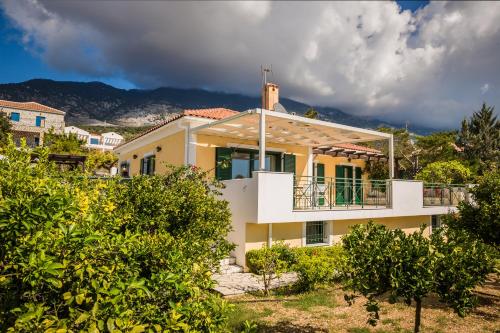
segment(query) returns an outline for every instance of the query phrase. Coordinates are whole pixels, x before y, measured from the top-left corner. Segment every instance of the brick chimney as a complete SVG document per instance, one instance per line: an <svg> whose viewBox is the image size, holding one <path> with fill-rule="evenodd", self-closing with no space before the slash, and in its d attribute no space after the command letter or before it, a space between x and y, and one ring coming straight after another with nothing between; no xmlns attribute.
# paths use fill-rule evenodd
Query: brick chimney
<svg viewBox="0 0 500 333"><path fill-rule="evenodd" d="M274 111L274 105L279 102L279 88L277 84L271 83L266 83L263 88L262 95L262 107L263 109L272 110Z"/></svg>

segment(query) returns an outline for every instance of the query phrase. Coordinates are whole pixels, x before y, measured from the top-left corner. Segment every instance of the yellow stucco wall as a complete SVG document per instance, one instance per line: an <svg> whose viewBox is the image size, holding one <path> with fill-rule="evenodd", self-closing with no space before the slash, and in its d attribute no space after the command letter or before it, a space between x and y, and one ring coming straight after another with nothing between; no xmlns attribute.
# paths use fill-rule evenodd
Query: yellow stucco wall
<svg viewBox="0 0 500 333"><path fill-rule="evenodd" d="M273 241L283 241L287 244L293 247L298 247L302 246L302 223L277 223L272 225L272 237Z"/></svg>
<svg viewBox="0 0 500 333"><path fill-rule="evenodd" d="M367 162L361 159L352 159L350 160L346 157L335 157L327 155L316 155L314 158L314 163L321 163L325 165L325 177L329 177L333 178L336 177L335 170L335 165L348 165L356 167L360 167L363 171ZM363 179L366 180L368 175L365 173L363 173Z"/></svg>
<svg viewBox="0 0 500 333"><path fill-rule="evenodd" d="M215 147L227 147L228 143L245 145L258 146L258 141L244 140L234 138L222 137L218 136L198 135L196 139L196 165L204 170L210 170L214 175L215 161ZM284 149L286 153L293 153L296 157L296 175L307 175L307 160L308 148L306 147L268 143L267 147L271 148Z"/></svg>
<svg viewBox="0 0 500 333"><path fill-rule="evenodd" d="M384 225L392 229L398 228L403 230L404 232L409 233L419 230L419 229L422 224L426 224L426 229L424 233L427 237L430 233L431 216L409 216L407 217L396 217L386 218L372 219L375 223L379 223ZM349 228L357 224L366 224L371 219L366 219L362 220L343 220L333 221L333 239L334 243L340 241L343 235L349 232Z"/></svg>
<svg viewBox="0 0 500 333"><path fill-rule="evenodd" d="M169 136L160 139L151 143L129 152L120 154L120 161L130 161L130 174L131 176L139 174L140 170L140 161L144 156L146 154L155 154L156 161L155 164L155 173L160 174L165 173L167 169L166 165L169 164L179 166L184 163L185 137L185 131L180 131ZM157 146L161 147L161 151L157 152L156 149ZM133 159L133 155L137 155L137 159Z"/></svg>
<svg viewBox="0 0 500 333"><path fill-rule="evenodd" d="M431 216L410 216L408 217L396 217L372 219L376 223L383 224L389 228L394 229L398 228L407 233L410 233L418 230L423 223L427 225L423 235L430 236ZM275 223L272 227L272 241L283 241L293 247L298 247L302 246L302 229L303 222L296 222L292 223ZM246 232L246 242L245 251L261 248L268 240L268 224L262 224L247 223ZM333 238L333 243L340 242L342 236L349 232L349 228L357 224L364 224L368 223L369 219L363 219L361 220L339 220L333 221L333 227L331 231Z"/></svg>

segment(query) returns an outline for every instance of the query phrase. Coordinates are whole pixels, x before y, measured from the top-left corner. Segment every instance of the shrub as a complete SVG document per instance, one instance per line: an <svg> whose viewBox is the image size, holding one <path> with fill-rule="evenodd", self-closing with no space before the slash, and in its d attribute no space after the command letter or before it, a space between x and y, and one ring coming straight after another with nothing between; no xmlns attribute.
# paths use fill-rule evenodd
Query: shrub
<svg viewBox="0 0 500 333"><path fill-rule="evenodd" d="M268 295L273 280L280 277L282 273L286 272L290 267L290 261L293 260L293 254L288 246L283 243L277 243L270 247L266 244L260 249L256 250L252 250L246 253L247 266L252 273L260 275L263 281L265 294Z"/></svg>
<svg viewBox="0 0 500 333"><path fill-rule="evenodd" d="M345 256L342 247L337 245L338 246L324 247L305 247L294 249L294 252L296 256L293 270L297 272L299 278L298 283L299 288L303 290L313 290L317 285L325 283L337 282L341 279L342 273L342 267L345 260Z"/></svg>
<svg viewBox="0 0 500 333"><path fill-rule="evenodd" d="M454 160L455 161L439 162L434 162L429 164L416 175L415 179L421 180L425 182L432 183L442 183L451 184L449 183L459 184L467 182L471 177L471 173L470 169L463 165L461 162Z"/></svg>
<svg viewBox="0 0 500 333"><path fill-rule="evenodd" d="M24 147L18 150L10 143L0 161L0 271L0 320L2 331L23 332L88 331L96 332L109 331L220 331L225 327L229 305L210 290L212 286L211 272L220 259L226 256L232 246L225 239L230 227L230 215L226 202L217 199L212 187L218 185L207 182L204 174L186 167L172 169L166 176L137 177L127 182L116 180L102 181L57 174L53 166L47 160L47 149L40 149L38 163L30 163L30 151Z"/></svg>

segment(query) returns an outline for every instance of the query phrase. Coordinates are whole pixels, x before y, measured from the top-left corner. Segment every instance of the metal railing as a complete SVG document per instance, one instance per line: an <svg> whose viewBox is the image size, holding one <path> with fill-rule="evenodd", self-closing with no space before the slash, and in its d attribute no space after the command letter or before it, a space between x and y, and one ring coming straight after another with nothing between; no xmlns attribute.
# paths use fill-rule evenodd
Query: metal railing
<svg viewBox="0 0 500 333"><path fill-rule="evenodd" d="M390 183L385 180L364 180L348 178L314 177L303 176L294 178L293 199L295 210L307 210L344 208L351 209L357 209L387 207L390 205L390 194L391 188Z"/></svg>
<svg viewBox="0 0 500 333"><path fill-rule="evenodd" d="M424 183L423 198L424 206L457 206L459 202L466 201L471 201L471 196L468 187L462 184L458 184Z"/></svg>

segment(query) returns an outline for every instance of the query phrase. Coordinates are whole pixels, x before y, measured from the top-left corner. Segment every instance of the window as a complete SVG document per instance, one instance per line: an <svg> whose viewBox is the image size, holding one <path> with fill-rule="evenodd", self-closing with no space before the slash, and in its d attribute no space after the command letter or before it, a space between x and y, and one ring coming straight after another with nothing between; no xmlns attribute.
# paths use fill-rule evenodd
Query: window
<svg viewBox="0 0 500 333"><path fill-rule="evenodd" d="M16 112L12 112L10 115L10 120L14 122L19 122L20 120L20 113Z"/></svg>
<svg viewBox="0 0 500 333"><path fill-rule="evenodd" d="M34 137L34 146L39 146L40 144L40 138L38 137Z"/></svg>
<svg viewBox="0 0 500 333"><path fill-rule="evenodd" d="M325 222L321 221L315 221L313 222L306 222L306 243L307 245L314 244L318 244L325 243Z"/></svg>
<svg viewBox="0 0 500 333"><path fill-rule="evenodd" d="M130 166L128 162L127 161L120 163L120 173L122 177L129 177L130 170Z"/></svg>
<svg viewBox="0 0 500 333"><path fill-rule="evenodd" d="M37 116L36 119L36 124L35 122L36 127L45 127L45 120L46 118L42 116Z"/></svg>
<svg viewBox="0 0 500 333"><path fill-rule="evenodd" d="M441 219L439 215L432 215L431 220L431 233L436 230L438 230L441 226Z"/></svg>
<svg viewBox="0 0 500 333"><path fill-rule="evenodd" d="M259 155L258 151L248 149L218 148L216 148L216 175L219 180L250 178L253 171L259 170ZM281 153L267 152L265 160L265 170L270 171L281 171Z"/></svg>
<svg viewBox="0 0 500 333"><path fill-rule="evenodd" d="M141 164L140 173L143 175L153 175L155 171L155 155L150 155L141 159Z"/></svg>
<svg viewBox="0 0 500 333"><path fill-rule="evenodd" d="M90 140L90 144L97 145L99 144L99 139L97 138L91 138Z"/></svg>

